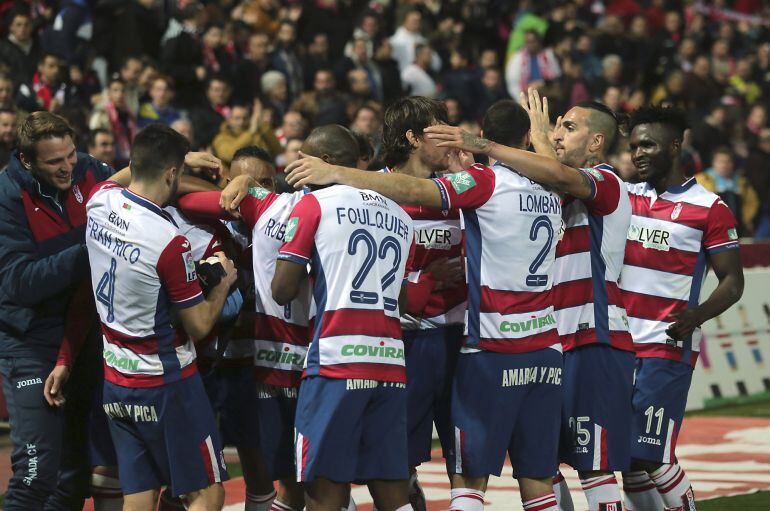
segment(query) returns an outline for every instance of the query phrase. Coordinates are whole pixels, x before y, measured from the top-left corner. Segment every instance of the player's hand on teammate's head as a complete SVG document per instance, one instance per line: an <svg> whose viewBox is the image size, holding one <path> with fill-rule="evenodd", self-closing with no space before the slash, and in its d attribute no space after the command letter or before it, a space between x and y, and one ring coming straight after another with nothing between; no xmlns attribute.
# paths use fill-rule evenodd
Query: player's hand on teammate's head
<svg viewBox="0 0 770 511"><path fill-rule="evenodd" d="M336 181L335 174L335 167L318 157L306 155L300 151L299 154L300 158L287 166L285 170L286 174L286 181L296 189L300 189L305 186L310 185L325 185L332 184Z"/></svg>
<svg viewBox="0 0 770 511"><path fill-rule="evenodd" d="M70 370L68 366L64 365L58 365L51 371L44 384L44 397L50 406L59 407L64 405L66 400L63 392L63 388L70 375Z"/></svg>
<svg viewBox="0 0 770 511"><path fill-rule="evenodd" d="M226 255L222 252L216 252L215 255L217 257L225 272L225 276L220 283L220 285L225 285L229 288L236 282L237 278L237 270L232 260L226 257Z"/></svg>
<svg viewBox="0 0 770 511"><path fill-rule="evenodd" d="M424 129L425 137L436 142L436 146L441 147L450 147L473 153L483 153L489 148L489 141L479 136L470 133L457 126L452 126L444 124L435 124Z"/></svg>
<svg viewBox="0 0 770 511"><path fill-rule="evenodd" d="M530 120L530 128L532 136L542 135L550 138L551 128L549 113L549 109L547 97L542 97L542 100L536 88L530 87L525 95L524 91L520 93L519 102L527 112Z"/></svg>
<svg viewBox="0 0 770 511"><path fill-rule="evenodd" d="M206 173L212 178L218 179L221 177L222 167L222 163L220 159L209 153L205 152L200 152L190 151L185 156L185 165L193 170Z"/></svg>
<svg viewBox="0 0 770 511"><path fill-rule="evenodd" d="M248 195L249 188L257 185L256 181L249 175L243 174L232 179L220 194L220 199L219 204L221 208L234 217L240 218L240 214L238 208L243 199Z"/></svg>

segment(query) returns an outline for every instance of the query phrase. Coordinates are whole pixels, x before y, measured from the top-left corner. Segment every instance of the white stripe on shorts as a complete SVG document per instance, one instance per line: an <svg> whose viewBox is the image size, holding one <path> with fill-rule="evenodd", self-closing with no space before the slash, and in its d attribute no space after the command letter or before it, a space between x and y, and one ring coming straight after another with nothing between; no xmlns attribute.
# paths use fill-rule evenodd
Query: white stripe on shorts
<svg viewBox="0 0 770 511"><path fill-rule="evenodd" d="M298 482L303 482L302 476L303 470L302 461L304 436L295 429L295 457L296 477Z"/></svg>
<svg viewBox="0 0 770 511"><path fill-rule="evenodd" d="M662 462L666 464L671 464L671 449L673 433L675 422L673 419L669 419L669 423L668 425L663 456Z"/></svg>
<svg viewBox="0 0 770 511"><path fill-rule="evenodd" d="M205 442L209 455L212 468L212 472L214 477L214 482L221 483L221 478L220 467L211 437L210 435L206 437Z"/></svg>
<svg viewBox="0 0 770 511"><path fill-rule="evenodd" d="M593 453L593 461L592 470L601 470L601 457L602 453L601 450L602 428L600 425L596 424L594 426L594 435L593 442L594 446Z"/></svg>
<svg viewBox="0 0 770 511"><path fill-rule="evenodd" d="M455 472L458 474L462 474L462 453L461 430L457 427L455 427Z"/></svg>

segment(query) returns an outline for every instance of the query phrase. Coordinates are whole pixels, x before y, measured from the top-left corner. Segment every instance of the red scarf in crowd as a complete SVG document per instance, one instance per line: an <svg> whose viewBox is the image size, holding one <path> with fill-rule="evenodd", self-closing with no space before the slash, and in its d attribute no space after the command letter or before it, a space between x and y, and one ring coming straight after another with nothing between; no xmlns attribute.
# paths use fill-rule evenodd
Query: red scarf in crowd
<svg viewBox="0 0 770 511"><path fill-rule="evenodd" d="M125 111L127 121L125 125L121 122L117 107L109 100L105 105L105 110L109 118L110 124L119 158L129 158L132 141L137 131L137 126L136 121L133 115L130 111Z"/></svg>

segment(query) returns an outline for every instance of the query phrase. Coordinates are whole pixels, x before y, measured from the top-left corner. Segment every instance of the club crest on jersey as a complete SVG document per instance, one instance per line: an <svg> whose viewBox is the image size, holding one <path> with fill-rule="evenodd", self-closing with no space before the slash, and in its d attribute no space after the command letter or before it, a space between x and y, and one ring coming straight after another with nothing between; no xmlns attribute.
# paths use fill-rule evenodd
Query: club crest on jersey
<svg viewBox="0 0 770 511"><path fill-rule="evenodd" d="M446 178L451 184L453 188L457 194L461 194L477 185L473 177L466 171L463 171L458 173L447 175Z"/></svg>
<svg viewBox="0 0 770 511"><path fill-rule="evenodd" d="M77 184L72 187L73 193L74 195L77 201L77 202L82 204L84 199L82 194Z"/></svg>
<svg viewBox="0 0 770 511"><path fill-rule="evenodd" d="M298 217L290 218L286 225L286 229L284 237L284 242L290 242L293 238L295 234L299 219Z"/></svg>
<svg viewBox="0 0 770 511"><path fill-rule="evenodd" d="M186 274L186 282L193 282L196 278L195 262L191 251L187 251L182 254L182 258L184 263Z"/></svg>
<svg viewBox="0 0 770 511"><path fill-rule="evenodd" d="M270 192L267 190L261 187L250 187L248 190L249 195L261 200L265 198Z"/></svg>
<svg viewBox="0 0 770 511"><path fill-rule="evenodd" d="M678 202L674 208L670 216L671 220L677 220L680 215L683 206L681 202Z"/></svg>

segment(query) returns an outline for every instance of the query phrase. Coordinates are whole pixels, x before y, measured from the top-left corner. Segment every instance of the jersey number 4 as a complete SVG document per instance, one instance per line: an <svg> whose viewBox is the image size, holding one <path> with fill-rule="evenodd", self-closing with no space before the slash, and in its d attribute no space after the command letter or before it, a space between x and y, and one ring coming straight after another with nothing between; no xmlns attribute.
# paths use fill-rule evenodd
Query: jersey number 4
<svg viewBox="0 0 770 511"><path fill-rule="evenodd" d="M390 252L394 252L392 268L381 277L381 284L383 295L385 291L396 279L396 275L402 256L400 243L394 238L389 235L383 239L378 247L377 242L369 232L363 229L358 229L351 234L348 245L348 254L353 255L357 254L359 245L363 244L366 252L363 264L355 275L352 282L353 289L350 293L350 299L353 303L364 304L377 304L380 296L377 292L360 290L377 259L385 260ZM398 306L398 300L383 296L384 309L390 311L396 310Z"/></svg>
<svg viewBox="0 0 770 511"><path fill-rule="evenodd" d="M102 276L97 286L95 294L98 301L107 307L108 314L107 312L106 322L110 323L114 321L114 309L115 273L117 264L115 259L112 257L109 271L105 272Z"/></svg>

